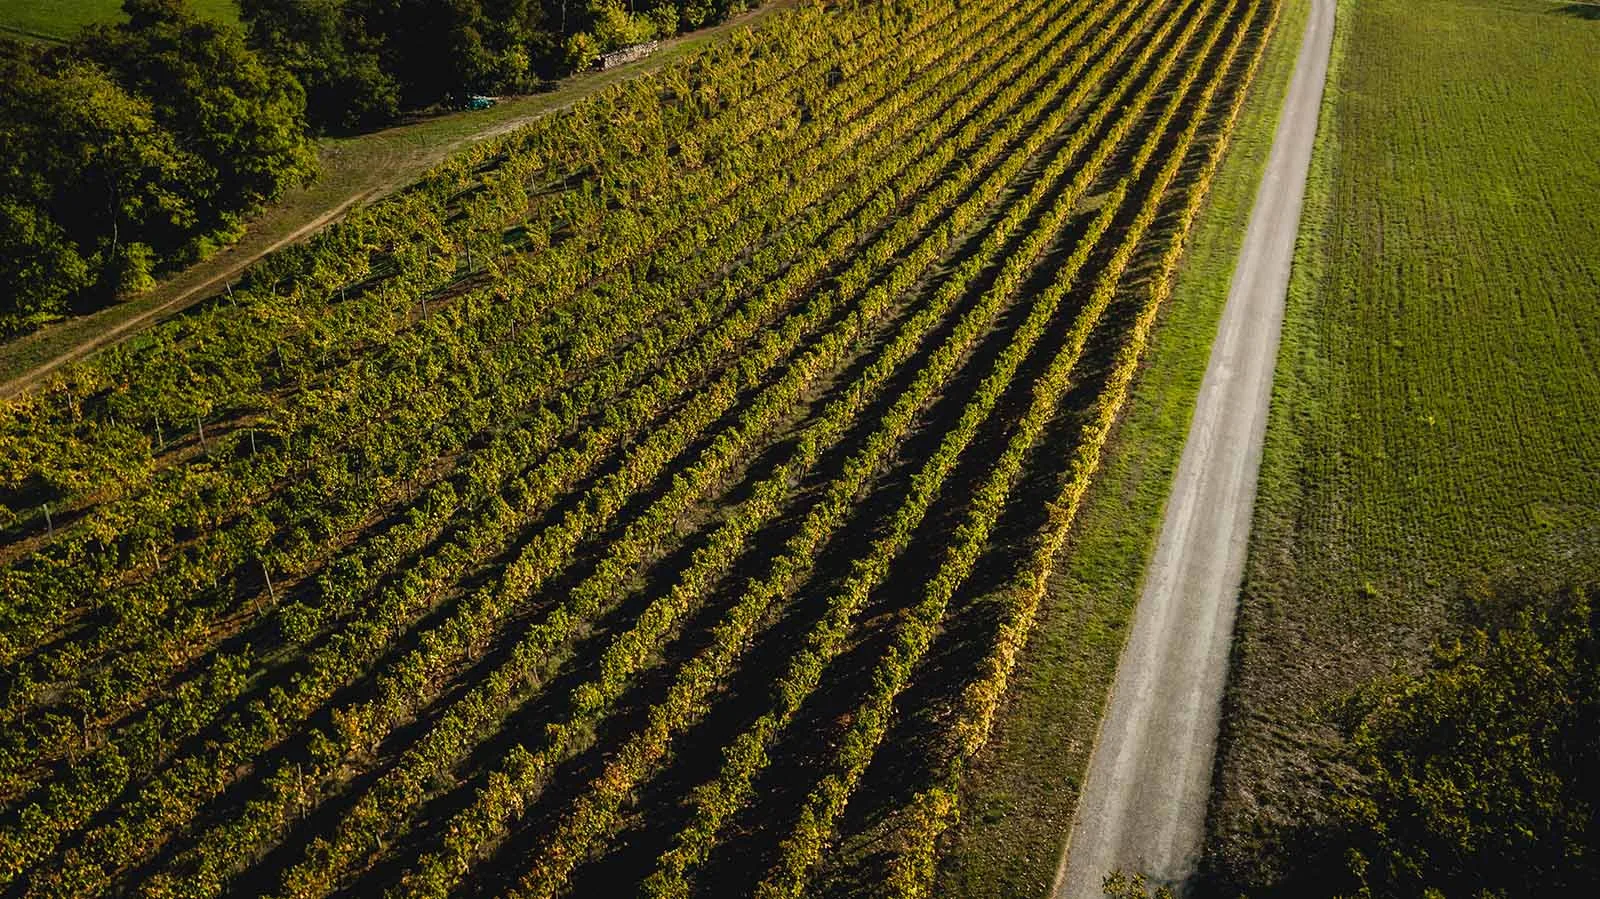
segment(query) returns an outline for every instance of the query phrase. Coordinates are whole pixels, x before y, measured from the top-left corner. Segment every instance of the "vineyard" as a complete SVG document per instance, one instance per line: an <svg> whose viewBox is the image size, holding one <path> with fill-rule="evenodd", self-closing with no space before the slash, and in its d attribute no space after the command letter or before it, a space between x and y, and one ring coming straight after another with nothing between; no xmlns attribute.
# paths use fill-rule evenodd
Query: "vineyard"
<svg viewBox="0 0 1600 899"><path fill-rule="evenodd" d="M940 839L961 814L957 788L990 730L1080 505L1114 429L1279 11L1276 0L803 2L696 54L454 158L409 189L262 263L220 295L0 410L0 895L25 896L855 895L931 896Z"/></svg>

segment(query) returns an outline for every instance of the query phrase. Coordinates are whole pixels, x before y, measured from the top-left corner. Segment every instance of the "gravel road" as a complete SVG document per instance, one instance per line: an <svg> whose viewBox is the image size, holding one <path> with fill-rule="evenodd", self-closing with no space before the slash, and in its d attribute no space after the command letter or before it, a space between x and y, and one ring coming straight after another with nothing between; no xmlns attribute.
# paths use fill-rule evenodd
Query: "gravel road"
<svg viewBox="0 0 1600 899"><path fill-rule="evenodd" d="M1335 0L1312 0L1312 10L1233 279L1131 632L1123 655L1053 892L1056 899L1099 897L1101 879L1112 870L1143 871L1154 881L1182 886L1195 873L1200 852L1234 617L1245 559L1287 286L1331 46Z"/></svg>

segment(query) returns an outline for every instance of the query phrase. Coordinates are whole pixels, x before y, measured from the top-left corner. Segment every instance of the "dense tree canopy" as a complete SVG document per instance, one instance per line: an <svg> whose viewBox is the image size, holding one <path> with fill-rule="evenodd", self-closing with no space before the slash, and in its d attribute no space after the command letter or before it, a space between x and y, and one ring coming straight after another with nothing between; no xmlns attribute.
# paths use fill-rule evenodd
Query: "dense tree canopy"
<svg viewBox="0 0 1600 899"><path fill-rule="evenodd" d="M192 17L178 0L126 0L127 23L90 28L65 46L51 47L6 43L0 55L0 143L7 147L0 189L0 332L10 333L64 312L72 300L149 286L154 269L165 261L188 261L240 228L244 218L313 172L314 153L305 133L304 96L298 84L247 48L239 30Z"/></svg>
<svg viewBox="0 0 1600 899"><path fill-rule="evenodd" d="M1588 591L1571 591L1552 598L1495 600L1487 608L1502 621L1490 622L1439 648L1429 670L1373 684L1350 699L1344 711L1348 762L1355 775L1336 799L1333 820L1301 834L1303 869L1292 873L1285 895L1505 897L1535 895L1594 895L1600 882L1600 622Z"/></svg>
<svg viewBox="0 0 1600 899"><path fill-rule="evenodd" d="M391 120L400 110L400 89L397 80L388 72L378 54L383 42L368 32L364 19L347 13L345 0L241 0L241 11L253 45L296 75L306 91L309 118L320 127L355 128Z"/></svg>
<svg viewBox="0 0 1600 899"><path fill-rule="evenodd" d="M8 149L0 182L0 267L10 327L61 311L69 298L100 283L113 288L126 281L135 287L148 273L149 234L181 231L195 219L182 185L202 168L198 157L179 148L174 135L157 124L150 101L128 92L100 65L62 54L42 54L17 46L0 61L0 76L10 87L0 94L0 140Z"/></svg>
<svg viewBox="0 0 1600 899"><path fill-rule="evenodd" d="M279 195L290 180L310 174L315 157L304 135L304 94L299 84L246 47L242 33L234 28L189 16L180 0L126 0L131 21L119 27L100 26L87 29L74 45L81 55L108 67L132 93L151 99L153 115L160 126L199 158L203 167L192 198L199 221L220 223L239 213L251 211Z"/></svg>
<svg viewBox="0 0 1600 899"><path fill-rule="evenodd" d="M511 93L531 91L547 79L590 66L598 53L704 25L745 7L744 0L240 0L241 12L254 46L295 73L307 90L310 121L320 128L355 129L391 121L402 109L423 107L472 93Z"/></svg>

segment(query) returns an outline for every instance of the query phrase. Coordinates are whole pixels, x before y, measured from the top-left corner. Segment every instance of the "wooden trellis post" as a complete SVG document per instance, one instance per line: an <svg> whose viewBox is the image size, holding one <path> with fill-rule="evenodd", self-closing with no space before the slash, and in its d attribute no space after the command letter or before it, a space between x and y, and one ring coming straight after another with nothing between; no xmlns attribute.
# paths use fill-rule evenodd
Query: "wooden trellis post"
<svg viewBox="0 0 1600 899"><path fill-rule="evenodd" d="M266 562L263 558L260 562L266 587L268 591L270 601L276 606L275 589L271 580L270 571ZM259 594L256 593L254 606L259 617L263 613L259 601Z"/></svg>

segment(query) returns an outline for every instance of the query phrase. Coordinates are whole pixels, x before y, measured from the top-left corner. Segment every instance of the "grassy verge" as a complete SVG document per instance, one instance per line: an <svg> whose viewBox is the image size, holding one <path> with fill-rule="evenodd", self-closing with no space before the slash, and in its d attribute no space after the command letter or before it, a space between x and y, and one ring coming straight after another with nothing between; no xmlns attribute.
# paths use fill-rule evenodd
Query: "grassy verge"
<svg viewBox="0 0 1600 899"><path fill-rule="evenodd" d="M0 0L0 36L7 33L48 40L60 40L69 37L84 25L122 20L121 0ZM224 21L238 21L238 8L235 0L189 0L190 7L200 14Z"/></svg>
<svg viewBox="0 0 1600 899"><path fill-rule="evenodd" d="M1264 169L1309 8L1308 0L1285 0L1281 20L1207 205L1200 215L1176 289L1154 336L1148 360L1090 491L1018 669L1005 709L963 789L964 816L942 850L941 896L1042 896L1050 890L1093 741L1186 434L1253 201Z"/></svg>
<svg viewBox="0 0 1600 899"><path fill-rule="evenodd" d="M1211 819L1211 863L1225 879L1251 888L1272 882L1289 847L1279 834L1318 815L1319 801L1350 775L1333 762L1339 738L1326 713L1334 700L1362 680L1420 660L1430 641L1456 627L1488 585L1587 578L1600 570L1600 242L1600 24L1579 5L1523 0L1344 0L1288 304L1235 649Z"/></svg>
<svg viewBox="0 0 1600 899"><path fill-rule="evenodd" d="M94 350L108 342L123 339L223 289L223 285L256 260L286 244L303 239L354 206L370 203L414 180L455 151L471 143L508 132L539 117L564 108L616 82L654 72L738 27L753 26L768 14L793 4L794 0L773 0L760 8L713 27L675 38L646 59L602 72L579 73L560 82L549 92L506 99L489 110L444 114L354 137L324 139L320 147L320 174L313 184L293 191L251 223L240 242L164 280L156 289L89 314L69 318L0 345L0 397L28 385L17 382L64 355Z"/></svg>

